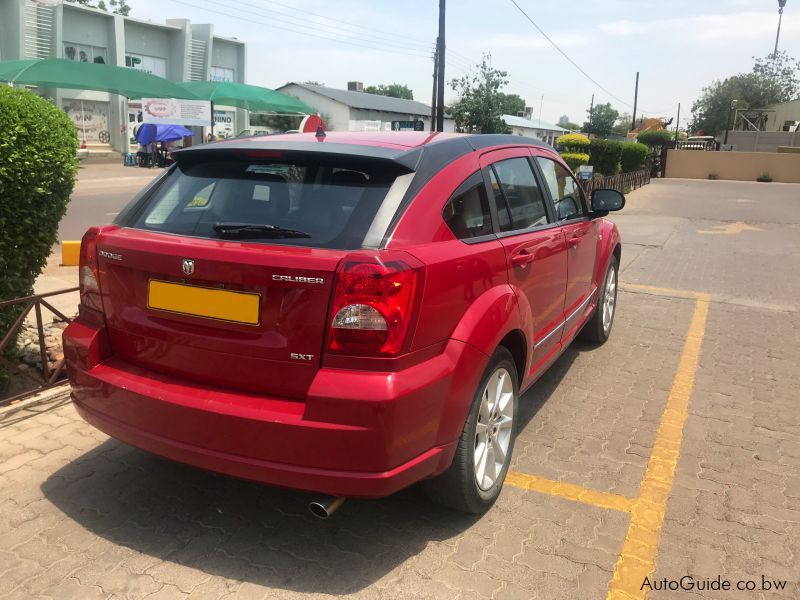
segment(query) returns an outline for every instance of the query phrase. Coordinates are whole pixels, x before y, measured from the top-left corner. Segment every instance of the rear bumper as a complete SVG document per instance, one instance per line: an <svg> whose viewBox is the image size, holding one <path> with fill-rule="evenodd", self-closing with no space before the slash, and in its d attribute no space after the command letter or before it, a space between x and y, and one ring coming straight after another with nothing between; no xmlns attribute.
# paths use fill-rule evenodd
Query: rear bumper
<svg viewBox="0 0 800 600"><path fill-rule="evenodd" d="M304 403L207 387L149 371L112 357L103 359L109 352L104 329L75 320L64 333L65 353L75 407L87 422L117 439L167 458L217 472L274 485L336 495L360 497L383 497L445 470L452 460L456 441L487 357L466 343L451 341L440 355L397 373L319 369Z"/></svg>

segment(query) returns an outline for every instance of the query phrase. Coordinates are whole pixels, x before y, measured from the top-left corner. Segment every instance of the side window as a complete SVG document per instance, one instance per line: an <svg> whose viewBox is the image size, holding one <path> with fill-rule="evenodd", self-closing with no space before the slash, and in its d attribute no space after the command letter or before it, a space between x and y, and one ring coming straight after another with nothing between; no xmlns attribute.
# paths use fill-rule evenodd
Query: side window
<svg viewBox="0 0 800 600"><path fill-rule="evenodd" d="M569 220L582 217L586 214L581 189L575 180L562 165L553 160L538 156L536 159L542 171L555 206L556 215L559 221Z"/></svg>
<svg viewBox="0 0 800 600"><path fill-rule="evenodd" d="M530 164L526 158L520 157L497 162L492 165L491 183L494 191L500 223L501 231L520 230L548 223L543 194L536 181Z"/></svg>
<svg viewBox="0 0 800 600"><path fill-rule="evenodd" d="M467 239L493 233L490 211L485 189L485 184L479 171L468 178L459 188L443 209L443 218L450 229L458 239Z"/></svg>

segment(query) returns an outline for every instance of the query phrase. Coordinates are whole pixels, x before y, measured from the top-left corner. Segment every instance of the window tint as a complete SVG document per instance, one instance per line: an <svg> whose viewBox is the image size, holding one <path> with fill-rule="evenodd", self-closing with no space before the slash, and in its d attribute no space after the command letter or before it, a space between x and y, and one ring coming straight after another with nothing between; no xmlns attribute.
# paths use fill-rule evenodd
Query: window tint
<svg viewBox="0 0 800 600"><path fill-rule="evenodd" d="M448 202L443 211L443 217L448 226L458 239L466 239L491 234L492 230L491 216L484 183L480 171L469 178L462 184L454 197Z"/></svg>
<svg viewBox="0 0 800 600"><path fill-rule="evenodd" d="M501 161L493 164L491 180L500 217L500 227L502 231L527 229L534 226L546 224L547 220L545 205L542 193L538 186L530 165L527 159L521 157Z"/></svg>
<svg viewBox="0 0 800 600"><path fill-rule="evenodd" d="M334 161L328 163L318 160L293 163L261 163L245 161L213 162L178 166L165 180L129 225L138 228L197 237L218 238L213 226L217 223L236 223L269 225L302 231L310 235L306 238L251 238L256 242L348 249L359 248L398 171L394 167L368 161Z"/></svg>
<svg viewBox="0 0 800 600"><path fill-rule="evenodd" d="M586 214L583 203L581 191L578 184L565 168L553 160L542 157L537 157L537 161L542 171L554 203L558 220L567 220L581 217Z"/></svg>

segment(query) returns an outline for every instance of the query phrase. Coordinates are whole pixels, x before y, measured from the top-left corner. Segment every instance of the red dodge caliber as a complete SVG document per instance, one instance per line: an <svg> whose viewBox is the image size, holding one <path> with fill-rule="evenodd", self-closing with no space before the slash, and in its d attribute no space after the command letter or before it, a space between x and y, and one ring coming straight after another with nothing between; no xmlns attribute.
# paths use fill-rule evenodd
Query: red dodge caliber
<svg viewBox="0 0 800 600"><path fill-rule="evenodd" d="M513 450L519 398L579 334L599 344L608 339L614 316L621 245L618 230L603 216L624 206L624 197L614 190L596 190L588 200L565 164L551 148L528 138L500 135L330 132L326 135L296 134L236 140L182 150L175 164L130 203L111 225L90 228L82 239L80 271L80 315L63 334L74 405L86 421L115 438L170 459L241 478L325 494L311 509L321 517L332 513L345 497L381 497L420 481L434 500L463 511L484 512L499 495Z"/></svg>

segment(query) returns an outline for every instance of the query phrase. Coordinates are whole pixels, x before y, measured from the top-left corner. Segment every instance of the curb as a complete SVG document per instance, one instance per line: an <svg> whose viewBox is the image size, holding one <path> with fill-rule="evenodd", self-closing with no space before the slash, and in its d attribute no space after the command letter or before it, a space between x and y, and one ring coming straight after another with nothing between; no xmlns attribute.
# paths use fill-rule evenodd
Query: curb
<svg viewBox="0 0 800 600"><path fill-rule="evenodd" d="M70 388L69 383L65 381L64 383L60 384L29 397L7 406L0 407L0 419L22 410L28 409L41 404L55 402L69 398L70 394Z"/></svg>

